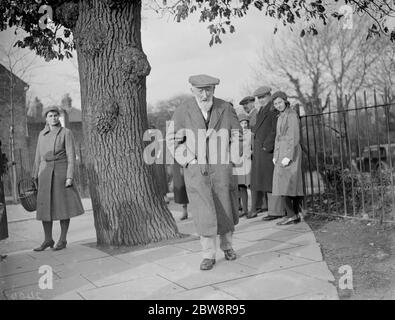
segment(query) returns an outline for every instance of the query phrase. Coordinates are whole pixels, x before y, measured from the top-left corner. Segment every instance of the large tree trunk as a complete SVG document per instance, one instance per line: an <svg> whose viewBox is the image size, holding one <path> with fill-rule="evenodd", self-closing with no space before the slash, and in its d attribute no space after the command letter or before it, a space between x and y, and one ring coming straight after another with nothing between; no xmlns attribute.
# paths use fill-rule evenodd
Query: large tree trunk
<svg viewBox="0 0 395 320"><path fill-rule="evenodd" d="M84 0L79 2L78 20L73 31L78 57L80 79L84 137L87 150L87 166L98 244L117 245L139 245L179 237L176 224L161 195L153 175L153 169L143 161L143 151L146 144L143 140L143 134L147 127L146 96L146 77L151 70L141 45L141 1Z"/></svg>

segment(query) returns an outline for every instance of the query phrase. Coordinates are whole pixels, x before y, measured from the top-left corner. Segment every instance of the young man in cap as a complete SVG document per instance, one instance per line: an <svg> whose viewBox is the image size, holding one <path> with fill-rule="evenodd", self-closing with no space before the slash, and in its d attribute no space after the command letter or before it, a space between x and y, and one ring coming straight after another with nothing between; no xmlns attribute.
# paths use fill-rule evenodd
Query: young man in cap
<svg viewBox="0 0 395 320"><path fill-rule="evenodd" d="M272 160L273 158L278 111L272 107L271 92L271 88L263 86L254 91L254 95L257 99L256 106L258 110L256 123L252 130L254 134L253 152L251 176L251 188L252 202L251 211L247 218L255 218L258 213L268 209L261 209L263 201L267 208L271 206L272 202L268 200L268 193L272 192L273 173L274 167ZM263 220L270 220L282 217L281 209L277 205L275 209L270 211L268 216L264 217ZM270 200L274 200L271 196Z"/></svg>
<svg viewBox="0 0 395 320"><path fill-rule="evenodd" d="M249 126L251 127L255 126L256 120L256 118L258 111L255 107L255 97L251 96L247 96L243 98L239 103L243 108L246 114L248 115L249 119Z"/></svg>
<svg viewBox="0 0 395 320"><path fill-rule="evenodd" d="M224 251L225 259L230 260L236 260L236 255L232 247L232 238L234 227L238 222L237 180L232 175L232 164L217 160L223 158L222 150L224 145L228 155L232 144L240 140L241 128L236 113L229 103L214 97L215 86L219 84L219 79L206 75L196 75L189 78L192 93L194 97L176 109L167 132L167 140L169 149L174 155L175 160L184 168L184 178L189 201L189 210L192 214L195 225L201 241L203 256L203 260L200 266L200 270L211 270L216 262L216 248L217 234L220 239L220 248ZM224 131L226 134L225 140L221 146L216 137L220 129L222 141ZM170 126L174 125L174 131Z"/></svg>

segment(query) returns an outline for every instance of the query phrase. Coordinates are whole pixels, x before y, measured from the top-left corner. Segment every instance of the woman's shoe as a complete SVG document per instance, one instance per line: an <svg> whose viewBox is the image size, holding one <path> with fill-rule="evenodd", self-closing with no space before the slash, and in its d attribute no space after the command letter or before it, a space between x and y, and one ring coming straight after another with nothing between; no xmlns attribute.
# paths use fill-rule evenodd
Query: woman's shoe
<svg viewBox="0 0 395 320"><path fill-rule="evenodd" d="M296 216L288 218L285 219L277 223L277 225L285 225L296 224L300 222L301 222L301 218L297 215Z"/></svg>
<svg viewBox="0 0 395 320"><path fill-rule="evenodd" d="M34 251L38 252L43 251L47 248L49 248L47 247L53 248L54 244L54 240L49 240L51 241L44 241L40 247L33 249Z"/></svg>
<svg viewBox="0 0 395 320"><path fill-rule="evenodd" d="M243 213L239 213L239 218L243 217L248 215L248 212L241 212Z"/></svg>
<svg viewBox="0 0 395 320"><path fill-rule="evenodd" d="M65 248L66 248L67 242L68 241L58 241L58 242L53 250L56 251L61 250Z"/></svg>

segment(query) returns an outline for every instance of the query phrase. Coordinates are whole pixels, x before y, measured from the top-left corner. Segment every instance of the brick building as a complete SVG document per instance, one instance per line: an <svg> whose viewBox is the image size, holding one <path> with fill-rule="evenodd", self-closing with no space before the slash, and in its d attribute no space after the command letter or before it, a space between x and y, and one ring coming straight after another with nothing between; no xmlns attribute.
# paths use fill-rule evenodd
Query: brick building
<svg viewBox="0 0 395 320"><path fill-rule="evenodd" d="M28 84L7 69L4 65L0 64L0 137L3 144L2 146L3 152L7 154L8 159L11 159L10 140L11 114L11 109L13 109L14 117L14 145L16 149L26 150L27 146L27 123L26 115L27 111L26 104L26 91L30 88Z"/></svg>

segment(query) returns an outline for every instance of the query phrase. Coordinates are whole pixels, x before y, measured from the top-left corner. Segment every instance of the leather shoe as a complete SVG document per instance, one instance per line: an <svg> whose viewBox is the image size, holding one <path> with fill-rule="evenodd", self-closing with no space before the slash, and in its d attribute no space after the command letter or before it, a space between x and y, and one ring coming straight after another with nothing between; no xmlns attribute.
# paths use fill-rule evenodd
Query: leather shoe
<svg viewBox="0 0 395 320"><path fill-rule="evenodd" d="M50 241L45 241L42 243L40 247L33 249L34 251L38 252L43 251L47 248L49 247L53 248L54 244L54 240L48 240Z"/></svg>
<svg viewBox="0 0 395 320"><path fill-rule="evenodd" d="M235 251L232 249L227 249L229 250L224 250L224 255L226 260L235 260L237 257Z"/></svg>
<svg viewBox="0 0 395 320"><path fill-rule="evenodd" d="M257 215L257 212L251 212L247 215L247 219L251 219L257 217L258 213Z"/></svg>
<svg viewBox="0 0 395 320"><path fill-rule="evenodd" d="M259 208L255 211L258 213L267 212L268 210L268 208Z"/></svg>
<svg viewBox="0 0 395 320"><path fill-rule="evenodd" d="M58 241L58 242L53 250L57 251L66 248L67 242L68 241Z"/></svg>
<svg viewBox="0 0 395 320"><path fill-rule="evenodd" d="M214 266L216 262L216 260L214 259L210 259L207 258L203 259L203 260L200 265L200 270L211 270Z"/></svg>
<svg viewBox="0 0 395 320"><path fill-rule="evenodd" d="M276 216L268 215L264 217L263 216L262 221L271 221L277 219L282 218L282 216Z"/></svg>
<svg viewBox="0 0 395 320"><path fill-rule="evenodd" d="M293 217L287 218L287 217L277 223L276 225L285 225L296 224L300 222L301 222L301 218L299 216L295 216Z"/></svg>
<svg viewBox="0 0 395 320"><path fill-rule="evenodd" d="M239 218L244 217L242 216L246 216L249 214L246 212L242 212L244 213L239 213Z"/></svg>

